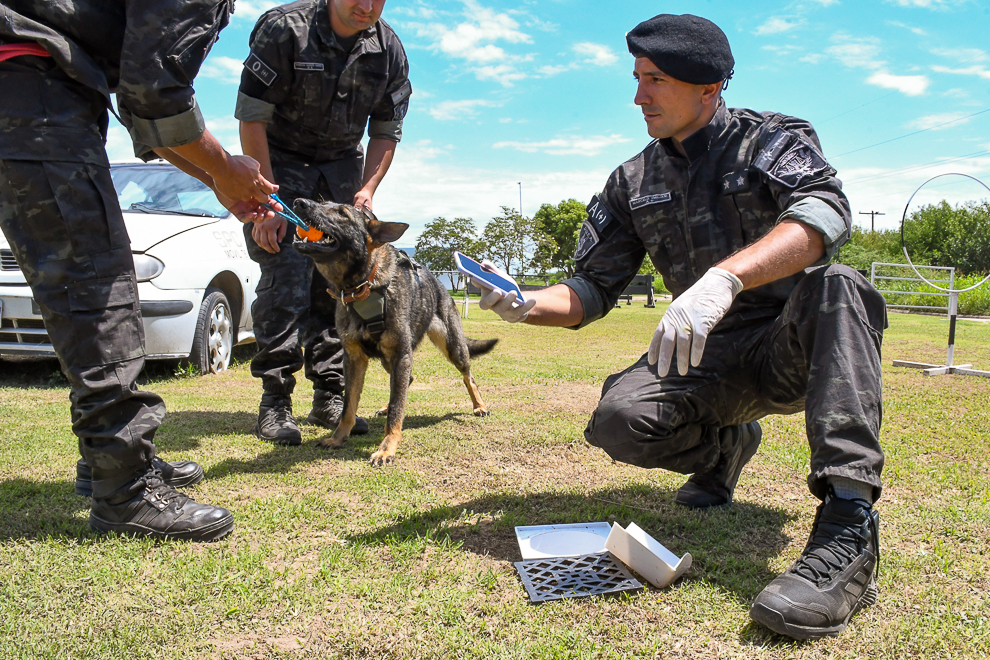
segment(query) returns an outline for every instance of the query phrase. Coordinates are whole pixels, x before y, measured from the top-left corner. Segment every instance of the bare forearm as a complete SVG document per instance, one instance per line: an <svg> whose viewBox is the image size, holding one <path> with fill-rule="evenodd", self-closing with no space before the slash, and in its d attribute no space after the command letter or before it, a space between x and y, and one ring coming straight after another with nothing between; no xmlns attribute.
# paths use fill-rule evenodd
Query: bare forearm
<svg viewBox="0 0 990 660"><path fill-rule="evenodd" d="M242 152L246 155L253 157L259 163L262 175L269 181L275 182L272 171L267 136L266 124L262 122L240 122L239 131Z"/></svg>
<svg viewBox="0 0 990 660"><path fill-rule="evenodd" d="M571 327L580 324L584 318L584 311L580 300L576 293L568 286L562 284L558 284L542 290L524 293L525 297L535 299L536 303L524 322L533 325L563 327Z"/></svg>
<svg viewBox="0 0 990 660"><path fill-rule="evenodd" d="M718 267L731 273L741 280L745 289L757 287L794 274L818 262L823 256L825 249L821 233L805 224L794 220L784 220L760 240L718 264Z"/></svg>
<svg viewBox="0 0 990 660"><path fill-rule="evenodd" d="M153 149L156 154L178 168L185 173L197 179L215 191L213 178L204 170L190 162L170 148L163 147Z"/></svg>
<svg viewBox="0 0 990 660"><path fill-rule="evenodd" d="M371 138L368 143L362 188L369 196L373 196L388 170L394 157L397 142L382 138Z"/></svg>

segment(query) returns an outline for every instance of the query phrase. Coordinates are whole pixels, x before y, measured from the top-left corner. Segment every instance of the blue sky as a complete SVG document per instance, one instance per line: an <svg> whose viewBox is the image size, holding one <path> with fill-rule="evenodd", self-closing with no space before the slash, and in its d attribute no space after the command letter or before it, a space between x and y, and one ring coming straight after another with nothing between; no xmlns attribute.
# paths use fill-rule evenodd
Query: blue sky
<svg viewBox="0 0 990 660"><path fill-rule="evenodd" d="M378 217L412 225L399 244L412 245L425 223L437 216L473 218L480 227L504 206L518 207L521 187L523 213L530 216L541 204L573 197L585 202L602 187L610 171L650 142L639 110L634 104L633 60L625 49L624 34L639 22L659 13L693 13L713 20L727 33L736 62L736 73L724 95L728 106L781 112L810 120L816 127L827 159L838 169L858 224L870 225L863 211L880 211L877 228L897 227L909 196L926 178L955 171L990 181L990 4L984 0L803 0L791 3L714 0L603 3L586 0L501 1L473 0L387 0L383 16L401 37L409 56L414 92L394 164L374 200ZM194 86L209 127L232 152L239 152L233 108L250 30L261 11L276 4L262 0L237 0L235 15L211 53ZM978 185L948 176L928 187L915 201L946 197L954 201L990 196ZM130 156L127 138L119 126L111 132L108 146L112 159Z"/></svg>

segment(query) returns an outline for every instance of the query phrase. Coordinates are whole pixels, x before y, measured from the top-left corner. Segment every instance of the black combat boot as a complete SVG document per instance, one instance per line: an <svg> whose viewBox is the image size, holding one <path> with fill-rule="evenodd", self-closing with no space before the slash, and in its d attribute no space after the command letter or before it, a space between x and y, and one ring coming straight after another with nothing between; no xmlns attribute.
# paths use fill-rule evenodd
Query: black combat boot
<svg viewBox="0 0 990 660"><path fill-rule="evenodd" d="M163 539L184 540L204 542L217 540L227 535L233 529L234 519L232 514L226 509L196 502L184 494L165 484L158 469L149 469L145 474L121 490L123 494L103 499L93 499L89 522L94 530L104 533L115 533Z"/></svg>
<svg viewBox="0 0 990 660"><path fill-rule="evenodd" d="M723 507L731 505L734 491L743 467L756 453L762 438L762 429L758 422L752 422L747 424L725 427L719 430L721 453L719 461L715 468L709 472L693 474L678 491L675 503L694 509L701 509L713 507Z"/></svg>
<svg viewBox="0 0 990 660"><path fill-rule="evenodd" d="M301 433L292 414L291 396L287 395L280 395L265 393L260 404L258 420L254 431L256 436L265 441L280 445L301 445Z"/></svg>
<svg viewBox="0 0 990 660"><path fill-rule="evenodd" d="M184 488L199 483L204 477L203 467L192 461L166 462L156 456L152 461L152 467L160 471L164 483L175 488ZM78 459L76 471L75 490L76 494L88 497L92 496L92 469L86 464L85 459Z"/></svg>
<svg viewBox="0 0 990 660"><path fill-rule="evenodd" d="M312 410L307 419L307 423L334 430L339 424L343 411L343 395L325 390L315 389ZM356 421L350 435L362 435L368 433L369 426L365 418L356 417Z"/></svg>
<svg viewBox="0 0 990 660"><path fill-rule="evenodd" d="M878 595L875 578L878 569L879 549L878 515L866 501L839 499L831 495L819 506L809 541L802 554L793 565L769 584L756 599L750 610L751 618L777 633L797 639L813 639L841 634L855 612L876 602Z"/></svg>

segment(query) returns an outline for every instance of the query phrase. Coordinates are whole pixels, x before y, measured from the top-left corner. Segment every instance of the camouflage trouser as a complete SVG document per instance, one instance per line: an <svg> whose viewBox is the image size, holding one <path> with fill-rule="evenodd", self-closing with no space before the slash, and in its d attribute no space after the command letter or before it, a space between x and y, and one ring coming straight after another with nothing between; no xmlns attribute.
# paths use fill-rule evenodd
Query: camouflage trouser
<svg viewBox="0 0 990 660"><path fill-rule="evenodd" d="M824 500L828 476L847 477L873 485L875 499L880 497L883 454L878 438L882 414L880 348L887 315L883 297L857 272L845 266L832 265L813 270L800 281L777 318L744 320L728 316L710 334L701 365L680 377L674 362L667 376L658 379L656 366L649 366L645 355L635 364L605 381L601 400L584 433L589 443L605 450L615 460L647 468L662 468L685 474L712 470L719 459L718 431L721 427L751 422L770 414L789 414L805 410L807 434L812 454L808 486L814 495Z"/></svg>
<svg viewBox="0 0 990 660"><path fill-rule="evenodd" d="M339 393L344 391L343 348L335 326L336 301L327 293L327 284L310 259L299 254L291 245L296 228L290 224L277 254L271 254L258 246L251 235L251 225L244 225L245 238L249 254L261 267L261 276L252 308L255 334L259 349L251 364L252 376L261 377L265 393L291 394L295 385L295 373L305 364L305 376L314 383L314 388ZM356 189L353 174L340 181L329 182L321 173L314 187L301 185L309 181L295 175L295 167L309 168L305 164L284 162L273 152L272 164L276 181L280 186L279 197L290 206L296 198L352 203ZM360 177L360 163L357 170Z"/></svg>
<svg viewBox="0 0 990 660"><path fill-rule="evenodd" d="M0 144L0 224L38 304L49 336L71 388L70 396L73 428L83 457L92 468L94 498L106 497L146 470L156 451L153 438L166 412L160 396L138 390L135 382L144 364L144 335L130 244L106 161L102 133L106 130L107 112L101 95L79 85L50 65L27 66L18 59L0 65L0 119L0 131L16 131L17 141ZM55 139L61 152L53 160L49 147L32 154L32 147Z"/></svg>

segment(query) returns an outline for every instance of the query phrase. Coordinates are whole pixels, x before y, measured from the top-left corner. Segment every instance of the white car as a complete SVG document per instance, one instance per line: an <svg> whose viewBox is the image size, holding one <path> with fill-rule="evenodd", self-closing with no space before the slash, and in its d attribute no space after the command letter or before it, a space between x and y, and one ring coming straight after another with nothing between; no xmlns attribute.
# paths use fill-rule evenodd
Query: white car
<svg viewBox="0 0 990 660"><path fill-rule="evenodd" d="M224 209L206 186L167 163L113 163L111 173L130 240L133 254L149 359L186 359L203 373L215 373L228 368L233 345L254 341L251 307L260 275L259 266L248 256L241 222ZM55 356L43 324L39 308L5 238L0 233L0 355Z"/></svg>

